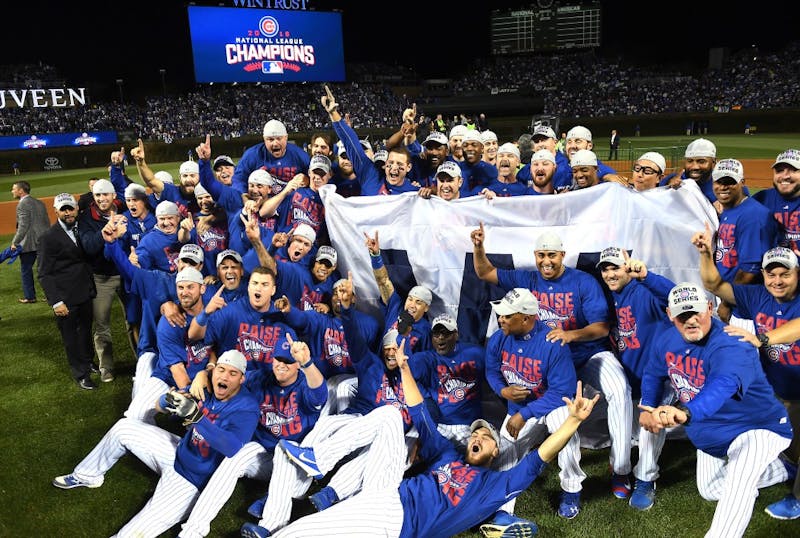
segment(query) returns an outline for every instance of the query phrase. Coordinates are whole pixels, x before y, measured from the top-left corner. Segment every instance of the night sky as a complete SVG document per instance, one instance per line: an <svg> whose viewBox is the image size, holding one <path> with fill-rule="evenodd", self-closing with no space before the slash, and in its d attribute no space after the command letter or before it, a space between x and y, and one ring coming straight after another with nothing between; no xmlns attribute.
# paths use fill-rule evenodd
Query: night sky
<svg viewBox="0 0 800 538"><path fill-rule="evenodd" d="M98 96L114 96L118 89L114 80L123 78L125 91L134 97L146 93L160 93L162 67L169 91L184 91L194 85L193 68L185 2L143 0L139 2L17 2L7 7L16 16L4 18L4 29L0 36L4 64L45 62L55 65L71 86L86 85ZM391 64L413 64L424 77L446 76L469 65L472 58L490 54L490 9L528 6L531 2L486 1L484 8L471 8L465 2L414 2L404 9L399 2L383 2L307 0L307 4L321 11L342 10L346 62L378 60ZM726 46L736 50L756 43L762 50L774 50L800 37L793 25L794 15L775 13L779 6L762 10L733 8L715 13L705 2L669 1L630 4L622 1L603 2L602 46L598 53L603 56L621 54L636 61L659 63L691 62L701 68L707 60L709 47Z"/></svg>

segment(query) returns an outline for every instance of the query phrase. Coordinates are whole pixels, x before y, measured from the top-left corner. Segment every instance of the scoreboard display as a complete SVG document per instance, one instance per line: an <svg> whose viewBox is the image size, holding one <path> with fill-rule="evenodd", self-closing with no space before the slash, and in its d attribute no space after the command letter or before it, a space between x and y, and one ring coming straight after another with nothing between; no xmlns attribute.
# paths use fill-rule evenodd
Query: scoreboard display
<svg viewBox="0 0 800 538"><path fill-rule="evenodd" d="M492 53L496 55L531 52L563 50L598 47L600 43L601 6L598 1L583 4L557 5L551 0L540 0L537 4L524 8L508 10L493 10L491 18Z"/></svg>

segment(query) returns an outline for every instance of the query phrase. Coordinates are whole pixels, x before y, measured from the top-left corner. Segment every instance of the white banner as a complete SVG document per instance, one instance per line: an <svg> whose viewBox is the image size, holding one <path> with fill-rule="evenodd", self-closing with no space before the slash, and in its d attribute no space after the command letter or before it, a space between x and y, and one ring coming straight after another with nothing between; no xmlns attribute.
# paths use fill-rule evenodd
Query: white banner
<svg viewBox="0 0 800 538"><path fill-rule="evenodd" d="M477 280L472 265L472 246L469 233L483 222L486 234L485 246L490 259L495 255L503 255L518 269L535 269L533 247L537 236L551 230L562 238L566 252L565 265L593 268L603 248L617 246L631 251L633 257L643 260L651 270L676 282L689 281L700 283L698 254L689 239L709 221L714 230L718 225L717 214L694 182L686 182L679 190L660 188L640 193L612 183L558 195L508 197L491 200L476 196L447 203L436 197L426 200L411 192L400 195L344 198L335 193L335 186L325 186L321 193L326 209L326 221L332 243L339 253L339 269L343 276L352 271L360 308L374 313L380 300L363 235L378 232L381 248L397 289L405 292L416 283L433 290L435 298L429 313L430 318L445 311L458 319L460 328L467 319L473 330L485 326L489 308L482 297L487 294L496 299L500 292ZM474 301L468 308L461 304L467 295ZM410 269L403 273L405 255ZM494 264L501 269L512 266Z"/></svg>

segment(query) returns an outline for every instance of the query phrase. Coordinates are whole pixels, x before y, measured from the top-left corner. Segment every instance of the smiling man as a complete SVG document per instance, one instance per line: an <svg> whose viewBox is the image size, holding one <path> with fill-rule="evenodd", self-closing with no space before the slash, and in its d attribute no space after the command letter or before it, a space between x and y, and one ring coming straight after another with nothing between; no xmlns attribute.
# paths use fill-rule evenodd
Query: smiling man
<svg viewBox="0 0 800 538"><path fill-rule="evenodd" d="M716 247L714 253L716 264L722 279L733 284L746 284L757 283L760 276L760 264L763 253L777 243L777 225L769 211L763 206L746 195L744 191L744 170L741 162L734 159L724 159L717 163L712 173L714 193L722 210L719 216L719 227L716 234ZM738 318L743 318L734 310L731 314L730 305L723 302L718 309L719 316L726 322L730 320L732 314Z"/></svg>
<svg viewBox="0 0 800 538"><path fill-rule="evenodd" d="M119 532L117 536L158 536L183 519L223 458L233 456L253 436L258 420L258 404L249 392L243 387L247 362L240 352L230 350L220 356L212 375L212 390L200 401L173 388L156 402L157 410L183 420L187 430L182 438L153 425L129 418L120 419L70 474L56 477L51 484L61 489L102 487L107 472L128 452L140 459L144 464L161 476L149 501Z"/></svg>
<svg viewBox="0 0 800 538"><path fill-rule="evenodd" d="M691 283L680 283L670 291L668 313L673 326L659 332L651 349L649 367L643 378L641 410L652 414L651 432L683 423L687 435L697 449L697 487L702 498L718 502L707 536L741 537L748 526L758 489L788 480L790 474L778 456L790 443L792 432L786 410L777 399L760 365L757 352L749 345L725 333L723 323L712 316L712 306L701 286ZM677 405L660 405L663 383L668 380L678 397Z"/></svg>
<svg viewBox="0 0 800 538"><path fill-rule="evenodd" d="M608 429L611 440L610 461L612 494L618 498L627 499L631 490L628 476L631 470L631 444L633 409L630 388L621 363L611 352L608 340L610 317L606 300L598 282L588 273L564 265L565 251L562 239L552 231L540 235L535 242L534 256L538 271L515 269L506 270L495 268L488 259L484 245L484 230L482 222L479 229L472 231L471 237L474 247L474 268L478 277L507 291L517 288L527 288L538 299L538 318L550 328L546 340L569 345L578 378L584 383L601 391L608 404ZM572 519L580 512L579 492L574 488L562 495L559 516Z"/></svg>
<svg viewBox="0 0 800 538"><path fill-rule="evenodd" d="M577 380L570 349L545 339L551 329L539 320L539 302L527 288L513 288L500 300L492 301L492 309L497 316L500 329L493 334L487 343L485 355L486 378L493 391L507 402L507 412L500 434L513 445L511 461L504 468L509 468L531 450L544 428L552 434L568 419L569 413L561 398L569 396ZM586 475L580 467L580 437L575 433L558 456L560 484L563 498L579 495ZM512 499L494 518L494 524L504 524L513 512L515 503ZM578 513L567 514L560 510L562 517L574 517Z"/></svg>
<svg viewBox="0 0 800 538"><path fill-rule="evenodd" d="M603 249L597 267L601 272L601 277L611 293L616 313L610 337L624 368L634 399L640 398L641 380L648 363L650 347L658 331L662 330L667 321L665 312L668 294L675 283L650 271L643 261L629 258L627 251L614 246ZM647 428L653 417L648 413L639 413L640 432L638 437L639 455L638 464L632 469L637 482L629 500L629 505L638 510L648 510L653 506L655 499L656 480L659 476L658 460L665 441L666 432L651 433Z"/></svg>
<svg viewBox="0 0 800 538"><path fill-rule="evenodd" d="M238 300L229 304L222 297L223 287L207 302L203 311L192 319L188 333L189 339L198 340L204 338L218 350L236 349L246 356L249 370L267 367L271 364L275 346L281 336L287 333L294 335L293 331L283 323L283 314L274 307L272 300L275 290L275 273L266 267L257 267L251 273L248 286L248 300Z"/></svg>
<svg viewBox="0 0 800 538"><path fill-rule="evenodd" d="M773 171L773 188L762 190L753 195L754 199L769 209L778 223L779 231L779 245L795 250L800 250L800 149L788 149L778 155L772 167Z"/></svg>

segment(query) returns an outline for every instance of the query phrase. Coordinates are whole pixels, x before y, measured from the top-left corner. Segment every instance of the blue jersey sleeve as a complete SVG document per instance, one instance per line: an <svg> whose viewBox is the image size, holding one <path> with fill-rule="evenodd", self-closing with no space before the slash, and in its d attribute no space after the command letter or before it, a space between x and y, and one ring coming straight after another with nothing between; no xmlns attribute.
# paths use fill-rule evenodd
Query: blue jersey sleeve
<svg viewBox="0 0 800 538"><path fill-rule="evenodd" d="M518 411L525 420L535 417L542 417L564 404L562 397L572 395L577 382L577 377L569 348L552 342L551 354L546 369L545 377L547 385L547 389L544 394L532 401Z"/></svg>
<svg viewBox="0 0 800 538"><path fill-rule="evenodd" d="M424 402L417 405L408 407L408 411L411 417L411 419L419 434L419 455L422 460L426 462L434 462L442 457L442 455L448 452L452 452L454 460L459 457L451 442L440 434L436 423L431 416Z"/></svg>
<svg viewBox="0 0 800 538"><path fill-rule="evenodd" d="M241 447L251 439L257 425L258 417L258 408L254 406L239 409L232 413L228 420L225 428L219 426L215 423L210 421L205 414L194 427L203 437L211 447L226 457L231 457L236 454Z"/></svg>
<svg viewBox="0 0 800 538"><path fill-rule="evenodd" d="M496 331L491 337L486 347L485 356L485 376L489 385L496 394L500 397L502 389L507 386L504 379L501 374L500 369L501 362L500 359L500 352L504 336L502 331Z"/></svg>

